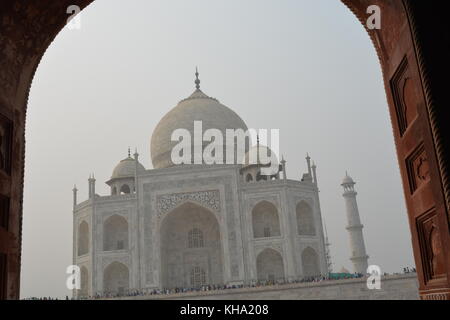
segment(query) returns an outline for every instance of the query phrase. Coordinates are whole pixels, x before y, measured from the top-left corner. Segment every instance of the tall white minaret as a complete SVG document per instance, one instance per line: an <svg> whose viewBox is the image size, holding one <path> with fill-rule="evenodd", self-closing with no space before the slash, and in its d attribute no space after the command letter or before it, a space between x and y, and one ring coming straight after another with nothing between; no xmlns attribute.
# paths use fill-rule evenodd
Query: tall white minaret
<svg viewBox="0 0 450 320"><path fill-rule="evenodd" d="M349 231L350 247L352 251L350 260L352 261L354 268L354 272L365 275L367 272L369 256L366 253L365 245L362 231L363 227L361 223L356 198L357 193L354 189L355 182L347 173L346 174L341 185L344 190L343 196L345 200L348 226L345 228Z"/></svg>

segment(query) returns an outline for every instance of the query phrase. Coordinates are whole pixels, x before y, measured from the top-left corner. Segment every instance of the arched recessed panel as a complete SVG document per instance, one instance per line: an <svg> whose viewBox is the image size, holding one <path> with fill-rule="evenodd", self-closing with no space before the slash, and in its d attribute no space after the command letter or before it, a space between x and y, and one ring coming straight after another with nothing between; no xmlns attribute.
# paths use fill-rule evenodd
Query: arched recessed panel
<svg viewBox="0 0 450 320"><path fill-rule="evenodd" d="M314 236L316 235L316 231L314 219L313 211L309 205L304 201L302 201L297 204L296 209L296 214L298 233L300 235L305 235Z"/></svg>
<svg viewBox="0 0 450 320"><path fill-rule="evenodd" d="M120 295L127 293L129 289L129 270L127 266L119 262L113 262L105 268L103 274L103 288L105 294Z"/></svg>
<svg viewBox="0 0 450 320"><path fill-rule="evenodd" d="M255 206L252 211L252 222L254 239L255 238L272 237L281 235L280 230L280 224L279 220L278 211L276 207L271 203L267 201L262 201Z"/></svg>
<svg viewBox="0 0 450 320"><path fill-rule="evenodd" d="M273 249L267 248L262 251L257 257L256 261L257 273L257 277L258 281L275 281L284 279L284 268L283 259L280 253Z"/></svg>
<svg viewBox="0 0 450 320"><path fill-rule="evenodd" d="M307 248L303 250L301 257L302 261L303 275L305 277L311 277L318 276L321 274L319 266L319 261L318 256L315 250L310 247Z"/></svg>
<svg viewBox="0 0 450 320"><path fill-rule="evenodd" d="M88 290L89 274L87 268L84 266L83 265L80 269L80 289L78 293L78 297L87 297L88 295Z"/></svg>
<svg viewBox="0 0 450 320"><path fill-rule="evenodd" d="M123 216L114 215L105 220L103 228L103 251L121 250L128 249L128 222Z"/></svg>
<svg viewBox="0 0 450 320"><path fill-rule="evenodd" d="M78 256L80 256L88 253L89 251L89 227L87 222L86 221L82 221L79 226L78 229Z"/></svg>

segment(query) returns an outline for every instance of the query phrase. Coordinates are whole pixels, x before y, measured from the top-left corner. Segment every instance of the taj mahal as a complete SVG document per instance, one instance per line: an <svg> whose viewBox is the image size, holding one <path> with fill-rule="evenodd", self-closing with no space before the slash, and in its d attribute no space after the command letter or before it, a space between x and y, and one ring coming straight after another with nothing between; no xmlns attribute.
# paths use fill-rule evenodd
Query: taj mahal
<svg viewBox="0 0 450 320"><path fill-rule="evenodd" d="M224 135L227 129L249 130L237 113L201 91L197 71L194 92L188 97L181 101L162 118L152 133L150 150L153 169L147 169L140 163L137 151L133 154L128 149L128 155L116 165L107 184L110 188L110 195L98 195L95 190L96 180L92 174L88 179L89 189L88 199L79 203L77 199L77 187L73 188L73 264L80 267L81 289L73 291L77 297L90 296L100 293L123 293L133 289L142 291L160 288L197 287L209 284L236 285L262 281L292 280L323 275L330 271L320 205L316 167L308 155L305 162L305 171L298 179L288 178L286 171L286 161L282 159L276 171L269 175L262 175L261 171L267 164L249 161L253 153L270 152L268 147L248 141L244 148L245 157L234 164L175 164L170 155L177 142L172 140L172 133L179 128L194 131L194 121L201 121L204 129L219 129ZM356 201L353 180L347 175L342 184L347 206L348 229L355 272L365 273L368 258L365 249Z"/></svg>

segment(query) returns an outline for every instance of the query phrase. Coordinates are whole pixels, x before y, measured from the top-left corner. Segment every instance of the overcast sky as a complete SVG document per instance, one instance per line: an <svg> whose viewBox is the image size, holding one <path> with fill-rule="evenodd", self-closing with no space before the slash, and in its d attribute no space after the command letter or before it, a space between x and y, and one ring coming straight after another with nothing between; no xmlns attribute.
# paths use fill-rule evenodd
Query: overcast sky
<svg viewBox="0 0 450 320"><path fill-rule="evenodd" d="M31 88L27 118L22 271L22 296L63 296L70 293L65 289L66 267L72 263L72 188L75 183L79 189L79 202L87 198L89 173L95 173L98 193L104 195L110 192L104 181L108 180L115 165L126 156L128 146L137 147L144 167L150 168L150 136L160 118L181 100L193 92L195 66L199 67L202 90L237 112L250 128L280 129L280 152L286 157L288 178L299 179L306 170L305 156L308 151L317 166L323 220L327 226L335 270L352 269L341 182L347 170L357 183L358 202L370 264L378 264L384 272L396 272L407 266L414 266L407 216L380 67L372 43L352 13L337 0L320 1L306 0L151 0L97 0L81 13L81 30L61 30L42 59Z"/></svg>

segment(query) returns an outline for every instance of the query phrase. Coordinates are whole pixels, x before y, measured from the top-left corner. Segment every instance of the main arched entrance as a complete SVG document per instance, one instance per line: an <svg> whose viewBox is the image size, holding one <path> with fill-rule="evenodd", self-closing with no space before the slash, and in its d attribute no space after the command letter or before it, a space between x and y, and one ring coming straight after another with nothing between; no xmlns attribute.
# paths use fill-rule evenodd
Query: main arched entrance
<svg viewBox="0 0 450 320"><path fill-rule="evenodd" d="M161 280L161 286L164 288L173 288L180 287L188 288L200 287L207 284L223 284L223 254L219 224L214 214L207 209L197 204L191 202L187 202L176 208L164 217L160 227Z"/></svg>

